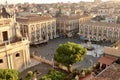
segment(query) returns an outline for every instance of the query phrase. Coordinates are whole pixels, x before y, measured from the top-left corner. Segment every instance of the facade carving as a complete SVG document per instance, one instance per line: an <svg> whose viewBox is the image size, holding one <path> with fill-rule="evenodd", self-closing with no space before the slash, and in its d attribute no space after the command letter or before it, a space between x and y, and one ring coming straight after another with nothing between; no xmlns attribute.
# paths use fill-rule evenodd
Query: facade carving
<svg viewBox="0 0 120 80"><path fill-rule="evenodd" d="M21 72L22 71L28 67L29 67L30 61L29 43L28 39L24 38L21 37L20 32L19 26L16 22L14 18L9 15L6 11L4 7L3 9L5 10L0 14L1 19L0 17L0 68L3 69L7 69L5 68L11 69L15 69Z"/></svg>

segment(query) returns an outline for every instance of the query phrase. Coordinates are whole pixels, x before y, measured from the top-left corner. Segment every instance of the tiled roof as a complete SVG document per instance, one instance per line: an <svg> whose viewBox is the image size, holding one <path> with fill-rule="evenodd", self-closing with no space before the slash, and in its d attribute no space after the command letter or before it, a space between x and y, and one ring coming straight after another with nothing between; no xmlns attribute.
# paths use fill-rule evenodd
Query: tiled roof
<svg viewBox="0 0 120 80"><path fill-rule="evenodd" d="M81 24L87 25L98 26L98 27L102 26L111 27L120 27L120 24L111 23L101 22L86 22Z"/></svg>
<svg viewBox="0 0 120 80"><path fill-rule="evenodd" d="M107 65L111 65L112 63L118 59L118 58L110 56L103 56L105 57L101 57L98 61L99 62Z"/></svg>
<svg viewBox="0 0 120 80"><path fill-rule="evenodd" d="M56 18L58 19L56 20L69 20L80 19L82 17L88 17L88 15L72 15L66 16L68 15L64 15Z"/></svg>
<svg viewBox="0 0 120 80"><path fill-rule="evenodd" d="M96 80L120 80L120 64L117 64L115 63L111 65L107 68L105 68L107 69L103 71L99 74L98 75L95 79ZM104 79L99 79L99 78L103 78Z"/></svg>
<svg viewBox="0 0 120 80"><path fill-rule="evenodd" d="M40 21L44 21L54 19L54 18L48 15L46 16L34 15L29 14L31 15L29 15L15 19L19 22L31 22Z"/></svg>

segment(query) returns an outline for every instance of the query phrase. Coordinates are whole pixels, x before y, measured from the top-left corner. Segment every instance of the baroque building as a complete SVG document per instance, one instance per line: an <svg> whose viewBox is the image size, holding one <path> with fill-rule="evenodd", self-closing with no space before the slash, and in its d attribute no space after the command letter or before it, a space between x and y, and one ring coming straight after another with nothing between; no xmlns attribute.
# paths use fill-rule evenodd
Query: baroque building
<svg viewBox="0 0 120 80"><path fill-rule="evenodd" d="M87 22L85 23L80 23L79 26L79 34L85 39L89 40L89 39L93 41L108 41L115 42L119 40L120 38L120 24L109 23L101 22Z"/></svg>
<svg viewBox="0 0 120 80"><path fill-rule="evenodd" d="M118 41L111 46L112 47L105 46L104 49L104 55L106 56L110 56L120 58L120 40L118 40Z"/></svg>
<svg viewBox="0 0 120 80"><path fill-rule="evenodd" d="M57 27L56 26L57 31L57 35L62 36L60 35L65 35L69 37L74 35L75 34L79 32L79 23L90 21L92 17L87 15L81 15L83 16L79 15L71 15L67 16L65 15L63 16L57 17L56 23Z"/></svg>
<svg viewBox="0 0 120 80"><path fill-rule="evenodd" d="M28 39L22 38L22 36L20 34L19 26L17 22L16 23L15 18L11 17L11 15L7 12L5 8L3 7L1 12L0 15L0 68L3 69L15 69L21 72L22 71L28 67L30 63L29 45L29 43Z"/></svg>
<svg viewBox="0 0 120 80"><path fill-rule="evenodd" d="M42 43L47 42L51 39L57 38L56 37L56 18L55 20L52 16L48 15L44 15L42 16L35 14L30 14L32 15L28 15L23 17L17 18L17 22L19 22L20 28L22 35L22 36L27 37L28 37L28 38L30 42L30 44L38 44Z"/></svg>

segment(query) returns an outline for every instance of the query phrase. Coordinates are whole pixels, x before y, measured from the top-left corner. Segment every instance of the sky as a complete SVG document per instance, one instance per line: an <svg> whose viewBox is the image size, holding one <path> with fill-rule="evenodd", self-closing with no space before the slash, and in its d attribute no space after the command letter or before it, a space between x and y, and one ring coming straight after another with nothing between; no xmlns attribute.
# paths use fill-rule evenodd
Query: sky
<svg viewBox="0 0 120 80"><path fill-rule="evenodd" d="M12 3L22 3L26 2L33 3L51 3L62 2L66 2L71 1L69 2L74 2L87 1L95 1L93 0L7 0L8 1L7 2L11 4ZM7 1L5 0L0 0L0 4L3 4Z"/></svg>

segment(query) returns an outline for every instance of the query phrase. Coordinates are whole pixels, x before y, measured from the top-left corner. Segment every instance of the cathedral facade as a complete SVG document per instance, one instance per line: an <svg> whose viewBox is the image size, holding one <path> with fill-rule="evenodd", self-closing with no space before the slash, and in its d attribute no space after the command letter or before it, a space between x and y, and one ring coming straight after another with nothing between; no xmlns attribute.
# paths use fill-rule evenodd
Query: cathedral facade
<svg viewBox="0 0 120 80"><path fill-rule="evenodd" d="M28 39L27 38L23 38L20 33L20 29L18 24L12 16L8 13L4 7L3 7L1 12L0 13L0 68L3 69L15 69L19 71L20 72L29 67L30 61L29 43Z"/></svg>

